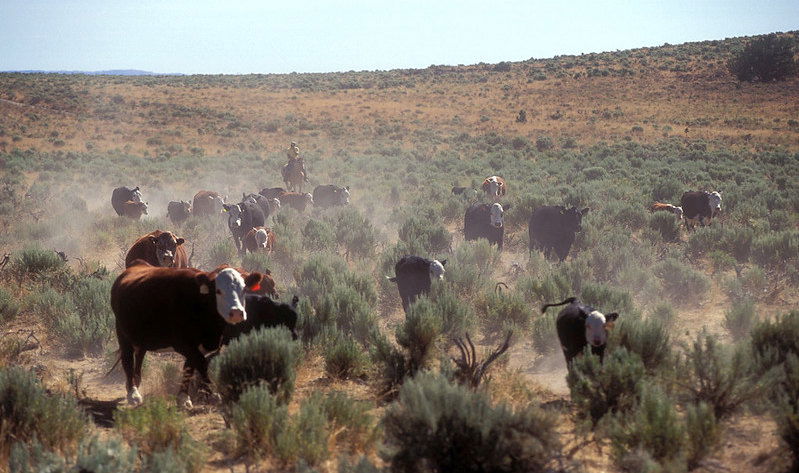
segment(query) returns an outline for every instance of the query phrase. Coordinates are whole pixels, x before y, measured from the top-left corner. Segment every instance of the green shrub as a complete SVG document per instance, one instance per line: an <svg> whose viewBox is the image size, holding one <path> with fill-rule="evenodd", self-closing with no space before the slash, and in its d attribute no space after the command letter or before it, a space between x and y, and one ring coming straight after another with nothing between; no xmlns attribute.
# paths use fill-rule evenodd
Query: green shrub
<svg viewBox="0 0 799 473"><path fill-rule="evenodd" d="M773 415L777 424L779 435L790 451L793 457L792 471L799 469L799 358L794 354L789 354L785 361L783 379L779 386L777 397L773 407Z"/></svg>
<svg viewBox="0 0 799 473"><path fill-rule="evenodd" d="M685 425L680 421L673 403L663 392L660 388L655 385L644 383L641 387L640 400L632 410L613 417L613 421L610 425L608 435L611 441L612 453L618 464L628 452L639 450L646 452L652 459L660 463L671 463L682 464L685 460L685 448L686 438Z"/></svg>
<svg viewBox="0 0 799 473"><path fill-rule="evenodd" d="M364 297L353 288L342 284L336 284L324 296L317 309L317 316L324 320L332 320L343 334L350 336L362 344L367 344L373 327L377 324L377 317Z"/></svg>
<svg viewBox="0 0 799 473"><path fill-rule="evenodd" d="M620 318L614 329L615 333L611 340L611 347L620 346L638 355L649 373L653 373L660 370L668 370L672 365L674 358L670 336L670 331L666 322L653 318L634 317Z"/></svg>
<svg viewBox="0 0 799 473"><path fill-rule="evenodd" d="M667 203L671 202L675 203L679 201L684 189L684 184L679 180L672 177L664 177L655 182L652 189L651 196L654 201Z"/></svg>
<svg viewBox="0 0 799 473"><path fill-rule="evenodd" d="M268 386L255 386L244 391L231 409L230 422L236 442L236 453L240 455L245 454L256 460L274 453L276 449L276 441L287 427L289 415L287 406L281 404L275 396L271 394Z"/></svg>
<svg viewBox="0 0 799 473"><path fill-rule="evenodd" d="M241 267L247 271L252 272L259 272L269 274L271 274L271 269L273 266L270 256L264 253L259 252L257 253L248 253L242 256L241 261Z"/></svg>
<svg viewBox="0 0 799 473"><path fill-rule="evenodd" d="M332 225L324 221L309 219L302 232L303 249L311 251L331 251L336 249L336 237Z"/></svg>
<svg viewBox="0 0 799 473"><path fill-rule="evenodd" d="M609 413L629 410L633 405L639 394L641 380L644 376L644 366L639 356L622 348L612 351L602 365L598 356L592 355L588 349L580 356L573 360L567 379L572 401L575 405L580 416L591 420L593 426L604 416Z"/></svg>
<svg viewBox="0 0 799 473"><path fill-rule="evenodd" d="M351 257L360 258L366 258L373 255L377 242L377 233L371 222L367 219L354 207L349 206L340 210L335 217L334 223L335 229L335 241L345 248L347 258Z"/></svg>
<svg viewBox="0 0 799 473"><path fill-rule="evenodd" d="M43 448L49 451L58 451L64 453L72 450L84 436L86 432L87 418L77 405L74 397L48 394L33 374L18 367L0 369L0 435L0 458L8 455L13 442L31 442L35 440L41 444Z"/></svg>
<svg viewBox="0 0 799 473"><path fill-rule="evenodd" d="M184 466L184 471L193 472L198 472L202 469L205 458L204 447L191 438L185 425L186 415L177 408L174 402L161 398L150 398L148 402L136 409L120 410L116 411L114 417L115 427L126 441L136 446L145 459L171 450L179 463Z"/></svg>
<svg viewBox="0 0 799 473"><path fill-rule="evenodd" d="M486 394L472 391L462 386L450 384L444 377L420 376L405 383L400 391L399 401L387 409L383 422L387 447L386 459L391 463L392 472L415 472L542 471L558 455L560 447L555 429L555 417L534 406L513 410L505 405L492 406Z"/></svg>
<svg viewBox="0 0 799 473"><path fill-rule="evenodd" d="M550 137L546 136L539 136L536 140L536 149L540 152L550 150L554 148L554 142Z"/></svg>
<svg viewBox="0 0 799 473"><path fill-rule="evenodd" d="M263 382L281 402L288 402L293 392L296 373L295 370L301 356L301 347L292 340L288 330L282 327L253 331L234 340L223 352L212 361L210 368L211 377L216 385L224 403L228 404L237 400L245 389Z"/></svg>
<svg viewBox="0 0 799 473"><path fill-rule="evenodd" d="M692 301L696 302L706 294L710 287L710 283L708 279L705 275L689 266L673 258L668 258L663 261L655 265L653 269L654 274L661 280L666 291L671 295L673 299L680 301Z"/></svg>
<svg viewBox="0 0 799 473"><path fill-rule="evenodd" d="M534 349L543 356L549 356L560 351L561 346L558 338L556 334L556 321L558 312L551 310L543 314L535 315L532 321L531 328L532 341Z"/></svg>
<svg viewBox="0 0 799 473"><path fill-rule="evenodd" d="M762 372L785 362L789 355L799 356L799 311L792 311L777 317L772 321L762 321L753 328L751 334L751 342L755 359Z"/></svg>
<svg viewBox="0 0 799 473"><path fill-rule="evenodd" d="M237 251L233 242L228 238L217 242L212 245L208 253L207 260L207 266L214 268L224 264L232 264L235 260L237 256Z"/></svg>
<svg viewBox="0 0 799 473"><path fill-rule="evenodd" d="M735 340L739 340L748 335L750 331L757 319L754 302L750 300L737 302L726 312L722 323L724 327L731 335Z"/></svg>
<svg viewBox="0 0 799 473"><path fill-rule="evenodd" d="M752 241L751 252L751 257L754 262L765 267L775 267L783 265L790 260L796 258L799 253L799 233L795 230L789 230L780 232L772 232L759 236Z"/></svg>
<svg viewBox="0 0 799 473"><path fill-rule="evenodd" d="M674 242L679 241L680 235L680 229L679 222L672 213L662 212L656 212L649 216L649 228L658 231L664 242Z"/></svg>
<svg viewBox="0 0 799 473"><path fill-rule="evenodd" d="M794 57L795 39L794 39L774 33L756 38L750 41L741 52L727 62L729 70L741 81L751 82L755 81L766 82L784 80L795 74L797 67Z"/></svg>
<svg viewBox="0 0 799 473"><path fill-rule="evenodd" d="M20 310L20 304L11 293L4 288L0 286L0 324L11 320L16 317Z"/></svg>
<svg viewBox="0 0 799 473"><path fill-rule="evenodd" d="M736 264L736 259L729 254L721 250L713 250L708 255L708 259L710 260L714 275L718 273L726 271L735 268Z"/></svg>
<svg viewBox="0 0 799 473"><path fill-rule="evenodd" d="M459 296L449 283L433 283L429 296L433 302L435 315L441 322L441 329L443 334L450 339L456 338L461 336L474 325L475 315L473 305Z"/></svg>
<svg viewBox="0 0 799 473"><path fill-rule="evenodd" d="M26 277L36 278L51 272L57 271L66 267L65 262L53 251L34 247L30 248L25 248L18 257L13 260L12 269L19 279Z"/></svg>
<svg viewBox="0 0 799 473"><path fill-rule="evenodd" d="M687 448L687 465L689 472L700 466L700 462L710 454L717 445L721 436L721 427L715 415L712 407L705 403L700 402L699 404L691 404L686 407L686 415L685 419L687 438L686 446Z"/></svg>
<svg viewBox="0 0 799 473"><path fill-rule="evenodd" d="M334 391L324 395L317 392L311 396L319 399L313 401L319 403L328 420L330 431L334 432L336 443L340 442L347 445L349 451L354 452L359 450L363 451L367 449L375 439L373 421L372 416L367 412L371 409L369 403L351 398L343 392Z"/></svg>
<svg viewBox="0 0 799 473"><path fill-rule="evenodd" d="M425 368L431 359L434 352L435 344L442 335L443 321L438 312L435 303L425 296L421 296L411 305L404 321L397 329L396 338L399 345L409 352L409 369L411 374Z"/></svg>
<svg viewBox="0 0 799 473"><path fill-rule="evenodd" d="M669 303L663 302L654 306L649 316L650 319L658 320L662 322L665 326L670 326L675 319L676 313L672 306Z"/></svg>
<svg viewBox="0 0 799 473"><path fill-rule="evenodd" d="M362 347L353 339L347 336L338 334L329 340L324 350L325 372L331 377L343 379L359 377L364 375L367 367L367 359Z"/></svg>
<svg viewBox="0 0 799 473"><path fill-rule="evenodd" d="M694 403L704 402L711 407L716 418L720 419L728 417L746 403L763 395L768 384L762 373L755 369L748 347L725 347L718 344L714 337L702 330L697 336L690 347L686 347L684 359L680 364L681 384L686 390Z"/></svg>
<svg viewBox="0 0 799 473"><path fill-rule="evenodd" d="M381 333L377 330L372 339L373 348L370 352L370 356L373 364L378 368L377 371L381 386L382 394L391 395L395 394L397 389L411 373L410 363L404 354Z"/></svg>
<svg viewBox="0 0 799 473"><path fill-rule="evenodd" d="M441 219L432 212L421 212L410 217L401 224L398 230L400 240L406 243L420 244L424 251L422 254L435 254L444 252L450 249L452 242L452 236L441 223Z"/></svg>
<svg viewBox="0 0 799 473"><path fill-rule="evenodd" d="M547 303L559 302L573 295L574 291L571 281L564 274L558 273L551 273L541 277L524 277L519 280L517 284L517 290L526 297L527 301L533 304L537 307Z"/></svg>
<svg viewBox="0 0 799 473"><path fill-rule="evenodd" d="M293 462L298 459L311 466L319 464L329 456L328 443L330 434L326 415L319 397L311 397L301 404L299 412L292 419L287 429L277 439L277 456L285 463Z"/></svg>
<svg viewBox="0 0 799 473"><path fill-rule="evenodd" d="M586 284L582 289L580 298L584 303L593 307L601 308L604 313L616 312L628 315L634 313L634 308L631 295L625 291L616 289L610 286L602 284Z"/></svg>
<svg viewBox="0 0 799 473"><path fill-rule="evenodd" d="M526 332L530 325L531 316L534 309L530 306L518 292L511 292L497 293L493 291L482 294L478 308L484 333L493 336L497 336L511 330L521 333Z"/></svg>

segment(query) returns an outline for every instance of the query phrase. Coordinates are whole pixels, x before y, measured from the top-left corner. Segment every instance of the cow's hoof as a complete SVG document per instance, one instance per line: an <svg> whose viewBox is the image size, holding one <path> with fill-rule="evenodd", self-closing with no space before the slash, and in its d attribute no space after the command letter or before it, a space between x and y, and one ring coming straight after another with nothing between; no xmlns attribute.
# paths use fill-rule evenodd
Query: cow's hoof
<svg viewBox="0 0 799 473"><path fill-rule="evenodd" d="M178 407L183 408L189 410L193 408L193 404L191 400L188 395L189 394L183 393L179 393L177 399L177 403Z"/></svg>
<svg viewBox="0 0 799 473"><path fill-rule="evenodd" d="M128 392L127 399L129 404L135 406L142 404L143 400L141 395L136 387Z"/></svg>

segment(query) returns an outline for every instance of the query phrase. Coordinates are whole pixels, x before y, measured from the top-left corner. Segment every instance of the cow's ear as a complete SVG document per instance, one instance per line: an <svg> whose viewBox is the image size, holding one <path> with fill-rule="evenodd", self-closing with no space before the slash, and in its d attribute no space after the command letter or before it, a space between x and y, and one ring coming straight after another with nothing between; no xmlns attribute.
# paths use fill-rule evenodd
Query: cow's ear
<svg viewBox="0 0 799 473"><path fill-rule="evenodd" d="M350 190L350 186L345 186L345 189L349 191Z"/></svg>
<svg viewBox="0 0 799 473"><path fill-rule="evenodd" d="M245 285L248 289L252 291L256 291L260 290L260 284L263 279L263 274L258 272L252 272L247 275L244 279Z"/></svg>
<svg viewBox="0 0 799 473"><path fill-rule="evenodd" d="M509 210L512 206L513 205L509 203L505 206L504 206L503 210L505 211Z"/></svg>
<svg viewBox="0 0 799 473"><path fill-rule="evenodd" d="M294 295L291 301L291 306L295 309L299 301L299 299L297 295Z"/></svg>
<svg viewBox="0 0 799 473"><path fill-rule="evenodd" d="M157 244L158 239L157 238L153 236L149 236L149 239L153 244Z"/></svg>
<svg viewBox="0 0 799 473"><path fill-rule="evenodd" d="M226 204L223 204L223 210L224 212L228 212L230 208L230 206Z"/></svg>
<svg viewBox="0 0 799 473"><path fill-rule="evenodd" d="M199 273L195 278L198 284L199 288L199 293L206 295L211 293L211 286L213 283L210 279L206 273Z"/></svg>
<svg viewBox="0 0 799 473"><path fill-rule="evenodd" d="M185 241L183 238L178 237L177 239L176 237L176 245L180 245L186 242Z"/></svg>
<svg viewBox="0 0 799 473"><path fill-rule="evenodd" d="M440 262L442 266L445 266L447 262L447 259L443 259L445 260L441 260Z"/></svg>
<svg viewBox="0 0 799 473"><path fill-rule="evenodd" d="M583 215L587 214L590 210L591 209L587 207L581 210L581 214Z"/></svg>
<svg viewBox="0 0 799 473"><path fill-rule="evenodd" d="M611 323L616 321L619 315L618 313L614 312L613 313L607 314L605 316L606 322Z"/></svg>

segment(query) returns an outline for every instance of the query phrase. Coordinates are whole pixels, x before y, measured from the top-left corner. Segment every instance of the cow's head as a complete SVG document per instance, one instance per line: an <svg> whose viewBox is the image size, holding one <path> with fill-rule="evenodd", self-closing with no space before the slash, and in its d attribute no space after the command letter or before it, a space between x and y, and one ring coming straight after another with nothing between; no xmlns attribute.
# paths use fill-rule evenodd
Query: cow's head
<svg viewBox="0 0 799 473"><path fill-rule="evenodd" d="M269 270L265 269L261 275L262 278L259 283L253 286L247 286L247 292L263 295L268 295L274 299L279 299L279 295L276 289L276 284ZM246 280L250 273L241 268L235 268L242 276Z"/></svg>
<svg viewBox="0 0 799 473"><path fill-rule="evenodd" d="M708 198L712 215L714 216L718 215L721 211L721 207L722 201L721 192L717 191L708 193Z"/></svg>
<svg viewBox="0 0 799 473"><path fill-rule="evenodd" d="M270 213L270 214L274 214L278 212L279 211L281 207L281 203L279 199L277 198L270 198L272 199L268 199L268 206Z"/></svg>
<svg viewBox="0 0 799 473"><path fill-rule="evenodd" d="M263 278L262 273L249 273L245 278L235 269L227 267L210 273L200 273L196 276L200 294L215 294L217 312L227 323L234 324L246 320L246 311L244 305L244 289L258 287Z"/></svg>
<svg viewBox="0 0 799 473"><path fill-rule="evenodd" d="M268 235L266 229L260 227L255 233L255 238L258 248L266 248L268 239Z"/></svg>
<svg viewBox="0 0 799 473"><path fill-rule="evenodd" d="M672 206L672 210L673 214L678 218L676 219L682 220L683 218L683 211L682 207L678 206Z"/></svg>
<svg viewBox="0 0 799 473"><path fill-rule="evenodd" d="M510 209L511 205L507 203L504 209L501 204L497 203L493 203L490 208L490 222L493 227L498 228L502 228L504 224L503 216L506 209Z"/></svg>
<svg viewBox="0 0 799 473"><path fill-rule="evenodd" d="M233 205L223 204L224 211L228 213L228 225L230 229L239 229L242 225L242 210L241 206L237 204Z"/></svg>
<svg viewBox="0 0 799 473"><path fill-rule="evenodd" d="M150 241L154 246L159 267L169 267L173 266L177 247L185 242L184 238L175 237L175 235L170 232L164 232L157 236L150 236Z"/></svg>
<svg viewBox="0 0 799 473"><path fill-rule="evenodd" d="M347 186L343 188L340 188L338 194L339 194L340 202L341 205L348 205L349 203L350 197L349 186Z"/></svg>
<svg viewBox="0 0 799 473"><path fill-rule="evenodd" d="M138 186L131 191L130 196L130 200L134 202L142 202L142 195Z"/></svg>
<svg viewBox="0 0 799 473"><path fill-rule="evenodd" d="M562 208L561 213L565 219L562 222L566 229L572 231L577 232L582 230L581 223L584 216L589 212L590 208L579 209L574 207L568 209Z"/></svg>
<svg viewBox="0 0 799 473"><path fill-rule="evenodd" d="M488 178L484 181L483 188L485 192L491 196L495 197L499 197L500 193L500 183L496 176L492 176Z"/></svg>
<svg viewBox="0 0 799 473"><path fill-rule="evenodd" d="M306 205L312 205L314 204L313 197L311 193L305 193L303 195ZM347 194L347 202L349 196Z"/></svg>
<svg viewBox="0 0 799 473"><path fill-rule="evenodd" d="M605 315L595 310L585 316L585 333L586 341L591 345L595 347L604 346L607 342L608 334L608 330L612 328L613 324L618 317L616 312Z"/></svg>
<svg viewBox="0 0 799 473"><path fill-rule="evenodd" d="M448 261L446 259L441 261L437 260L434 260L430 263L429 272L431 280L442 280L446 269L444 267Z"/></svg>

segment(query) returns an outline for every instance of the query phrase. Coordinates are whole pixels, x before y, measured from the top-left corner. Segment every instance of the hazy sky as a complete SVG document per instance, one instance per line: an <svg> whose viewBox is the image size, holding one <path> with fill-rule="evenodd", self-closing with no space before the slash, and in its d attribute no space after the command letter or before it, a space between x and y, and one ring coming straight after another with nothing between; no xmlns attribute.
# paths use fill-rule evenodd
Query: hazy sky
<svg viewBox="0 0 799 473"><path fill-rule="evenodd" d="M799 29L799 0L556 1L513 0L473 1L402 0L388 1L320 1L298 0L269 1L149 0L0 0L0 70L78 70L139 69L157 72L209 73L255 73L318 72L426 67L432 64L471 64L615 50Z"/></svg>

